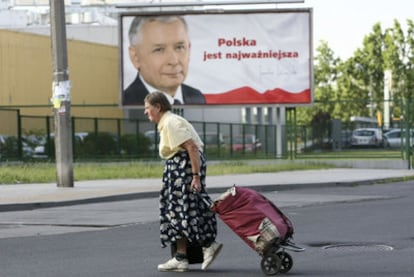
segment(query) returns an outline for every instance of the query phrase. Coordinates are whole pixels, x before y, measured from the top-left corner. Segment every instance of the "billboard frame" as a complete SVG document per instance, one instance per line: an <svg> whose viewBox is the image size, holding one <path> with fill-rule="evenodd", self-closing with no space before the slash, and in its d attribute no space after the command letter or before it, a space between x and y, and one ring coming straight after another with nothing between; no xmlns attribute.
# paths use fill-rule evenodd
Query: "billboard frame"
<svg viewBox="0 0 414 277"><path fill-rule="evenodd" d="M187 2L160 2L155 4L152 2L130 3L119 4L115 6L118 8L130 9L147 7L151 8L174 7L194 7L229 6L246 5L253 6L257 5L282 4L287 4L304 3L306 0L242 0L232 1L226 0L228 1L209 1L193 2L195 1Z"/></svg>

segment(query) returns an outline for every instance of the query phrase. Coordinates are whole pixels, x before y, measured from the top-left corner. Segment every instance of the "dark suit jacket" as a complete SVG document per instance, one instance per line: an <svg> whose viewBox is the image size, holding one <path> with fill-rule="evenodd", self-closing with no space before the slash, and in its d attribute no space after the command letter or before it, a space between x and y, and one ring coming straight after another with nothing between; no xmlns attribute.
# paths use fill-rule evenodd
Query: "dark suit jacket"
<svg viewBox="0 0 414 277"><path fill-rule="evenodd" d="M144 99L149 92L139 77L138 74L134 81L127 87L123 93L123 97L122 102L123 105L144 105ZM204 97L200 90L194 88L186 85L182 83L182 92L184 104L205 104L206 102Z"/></svg>

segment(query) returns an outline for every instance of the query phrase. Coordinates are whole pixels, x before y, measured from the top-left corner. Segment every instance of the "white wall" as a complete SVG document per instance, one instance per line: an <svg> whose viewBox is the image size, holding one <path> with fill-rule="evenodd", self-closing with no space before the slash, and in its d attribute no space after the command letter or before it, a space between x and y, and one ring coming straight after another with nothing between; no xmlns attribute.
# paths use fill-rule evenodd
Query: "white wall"
<svg viewBox="0 0 414 277"><path fill-rule="evenodd" d="M66 32L67 39L79 40L94 43L96 43L114 46L118 45L118 33L117 26L88 25L78 24L80 25L67 25ZM24 32L27 32L44 35L50 35L50 26L29 26L25 27L16 27L12 29Z"/></svg>
<svg viewBox="0 0 414 277"><path fill-rule="evenodd" d="M15 26L26 26L27 20L27 13L24 11L12 11L5 9L0 9L0 28L12 28Z"/></svg>

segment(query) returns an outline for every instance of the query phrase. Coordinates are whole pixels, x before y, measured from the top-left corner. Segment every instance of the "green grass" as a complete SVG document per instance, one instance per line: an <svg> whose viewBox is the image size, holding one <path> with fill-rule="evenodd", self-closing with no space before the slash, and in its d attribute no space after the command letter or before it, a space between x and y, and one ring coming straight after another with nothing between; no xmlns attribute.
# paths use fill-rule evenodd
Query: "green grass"
<svg viewBox="0 0 414 277"><path fill-rule="evenodd" d="M373 148L375 149L348 149L340 151L332 151L328 150L322 151L311 151L303 153L299 153L297 156L298 158L307 159L311 158L314 159L402 159L402 154L400 150L392 149L379 149Z"/></svg>
<svg viewBox="0 0 414 277"><path fill-rule="evenodd" d="M163 162L132 162L128 163L105 163L101 164L95 163L84 163L74 164L73 172L75 181L88 180L113 179L146 178L161 178L163 167ZM295 170L324 169L333 167L334 166L321 163L305 163L283 162L275 162L271 160L267 160L259 162L217 162L208 164L208 175L221 175L268 172L290 171ZM34 164L6 165L0 166L0 184L38 183L50 183L56 181L56 165L52 163L32 163Z"/></svg>

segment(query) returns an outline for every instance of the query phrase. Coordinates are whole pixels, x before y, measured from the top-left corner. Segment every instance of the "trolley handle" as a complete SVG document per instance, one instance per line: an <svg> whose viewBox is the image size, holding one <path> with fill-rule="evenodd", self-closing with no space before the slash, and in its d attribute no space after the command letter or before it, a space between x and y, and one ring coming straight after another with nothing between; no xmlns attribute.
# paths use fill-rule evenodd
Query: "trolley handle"
<svg viewBox="0 0 414 277"><path fill-rule="evenodd" d="M214 210L215 203L212 200L208 199L201 194L198 190L194 188L192 191L192 193L200 197L205 204L212 210Z"/></svg>

